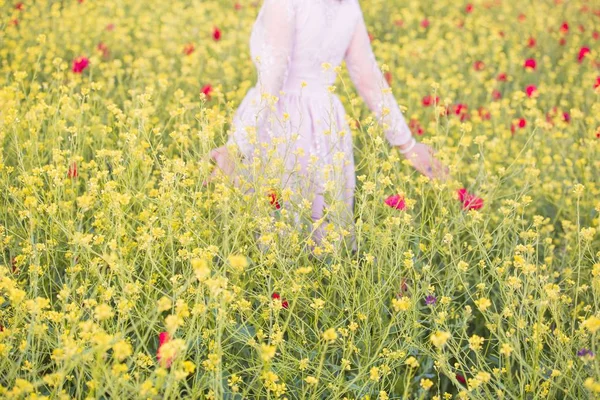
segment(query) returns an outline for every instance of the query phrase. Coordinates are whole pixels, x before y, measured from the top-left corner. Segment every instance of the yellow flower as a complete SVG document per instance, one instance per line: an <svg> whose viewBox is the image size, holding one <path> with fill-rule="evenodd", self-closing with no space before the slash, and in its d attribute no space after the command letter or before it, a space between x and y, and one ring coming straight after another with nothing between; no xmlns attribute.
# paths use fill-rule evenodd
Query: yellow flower
<svg viewBox="0 0 600 400"><path fill-rule="evenodd" d="M328 328L323 334L323 338L327 341L334 341L338 336L335 330L335 328Z"/></svg>
<svg viewBox="0 0 600 400"><path fill-rule="evenodd" d="M404 296L399 299L395 298L392 301L392 305L394 309L396 312L409 310L409 309L411 305L411 301L409 297Z"/></svg>
<svg viewBox="0 0 600 400"><path fill-rule="evenodd" d="M512 353L513 349L508 343L503 343L500 350L500 353L507 356L508 357Z"/></svg>
<svg viewBox="0 0 600 400"><path fill-rule="evenodd" d="M586 328L588 330L592 333L595 333L599 328L600 330L600 318L599 318L595 316L591 316L591 317L582 322L582 327Z"/></svg>
<svg viewBox="0 0 600 400"><path fill-rule="evenodd" d="M418 368L420 365L416 358L412 356L410 356L405 362L405 364L413 368Z"/></svg>
<svg viewBox="0 0 600 400"><path fill-rule="evenodd" d="M312 376L307 376L305 379L305 381L309 384L316 385L318 383L318 379Z"/></svg>
<svg viewBox="0 0 600 400"><path fill-rule="evenodd" d="M428 390L433 386L433 382L430 380L426 378L425 379L421 379L420 384L420 385L423 389Z"/></svg>
<svg viewBox="0 0 600 400"><path fill-rule="evenodd" d="M444 332L438 331L434 333L433 333L430 338L431 341L434 345L435 346L440 349L445 345L447 341L451 336L452 335L448 332Z"/></svg>
<svg viewBox="0 0 600 400"><path fill-rule="evenodd" d="M208 263L205 259L195 258L191 260L192 266L197 279L201 282L205 281L209 276L210 278L210 269L208 265Z"/></svg>
<svg viewBox="0 0 600 400"><path fill-rule="evenodd" d="M101 304L97 306L96 307L94 313L96 319L101 320L107 319L113 316L115 314L114 313L111 307L107 304Z"/></svg>
<svg viewBox="0 0 600 400"><path fill-rule="evenodd" d="M260 347L260 354L261 358L263 361L268 362L274 357L276 352L276 348L275 346L264 343L262 343Z"/></svg>
<svg viewBox="0 0 600 400"><path fill-rule="evenodd" d="M132 347L130 344L123 340L121 340L113 345L113 354L114 356L118 361L122 361L124 359L128 357L132 354Z"/></svg>
<svg viewBox="0 0 600 400"><path fill-rule="evenodd" d="M484 342L484 338L481 337L477 335L473 335L469 340L469 348L475 351L477 351L481 350L483 342Z"/></svg>
<svg viewBox="0 0 600 400"><path fill-rule="evenodd" d="M380 368L373 366L370 370L370 380L377 381L379 381L380 380L379 369Z"/></svg>
<svg viewBox="0 0 600 400"><path fill-rule="evenodd" d="M240 273L244 271L248 264L248 261L246 257L241 255L230 255L228 258L229 263L236 272Z"/></svg>
<svg viewBox="0 0 600 400"><path fill-rule="evenodd" d="M481 298L476 301L475 302L476 306L478 307L480 311L485 312L492 304L490 300L486 298Z"/></svg>

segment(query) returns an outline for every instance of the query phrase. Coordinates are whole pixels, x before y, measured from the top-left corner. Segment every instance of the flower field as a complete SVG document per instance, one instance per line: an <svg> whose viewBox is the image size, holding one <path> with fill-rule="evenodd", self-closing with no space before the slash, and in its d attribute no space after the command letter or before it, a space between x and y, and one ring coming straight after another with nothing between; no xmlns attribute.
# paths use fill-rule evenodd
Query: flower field
<svg viewBox="0 0 600 400"><path fill-rule="evenodd" d="M375 54L417 140L432 145L453 176L445 182L422 177L398 151L389 146L377 121L357 94L344 66L326 66L339 72L335 90L346 107L355 147L357 185L354 215L359 253L353 256L343 244L348 232L330 225L315 258L306 250L311 241L291 222L284 204L292 194L270 179L249 195L223 177L203 186L213 167L206 154L227 140L233 114L257 76L248 48L249 32L262 2L223 0L22 0L0 0L0 243L0 398L19 399L574 399L600 398L600 191L600 2L580 0L361 1ZM310 203L300 205L310 216Z"/></svg>

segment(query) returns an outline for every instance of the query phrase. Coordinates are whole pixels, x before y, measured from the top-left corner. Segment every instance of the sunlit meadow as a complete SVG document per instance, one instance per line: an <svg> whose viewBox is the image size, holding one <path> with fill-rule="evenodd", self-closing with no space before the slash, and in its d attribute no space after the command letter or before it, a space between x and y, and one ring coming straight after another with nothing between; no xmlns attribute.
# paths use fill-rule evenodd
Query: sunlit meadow
<svg viewBox="0 0 600 400"><path fill-rule="evenodd" d="M249 195L221 176L204 188L202 183L214 168L206 154L226 141L234 111L257 77L248 49L250 29L261 3L239 0L22 0L0 0L0 233L3 251L0 269L0 397L26 399L225 399L583 399L600 397L600 148L600 3L589 0L361 1L375 54L414 133L420 141L431 144L451 170L452 179L444 183L423 178L385 140L382 130L355 90L343 64L334 89L346 106L355 146L357 181L355 216L359 253L353 257L341 244L348 232L332 228L313 258L306 248L312 243L290 222L288 210L277 205L291 196L272 179Z"/></svg>

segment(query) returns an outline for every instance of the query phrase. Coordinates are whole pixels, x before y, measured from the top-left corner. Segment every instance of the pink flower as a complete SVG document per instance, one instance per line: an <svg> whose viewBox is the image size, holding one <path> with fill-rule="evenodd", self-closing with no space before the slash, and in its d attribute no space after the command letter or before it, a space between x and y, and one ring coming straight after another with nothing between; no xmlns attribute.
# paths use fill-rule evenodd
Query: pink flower
<svg viewBox="0 0 600 400"><path fill-rule="evenodd" d="M526 87L526 92L528 97L532 97L535 92L537 91L537 87L534 85L530 85Z"/></svg>
<svg viewBox="0 0 600 400"><path fill-rule="evenodd" d="M400 210L404 210L406 206L406 204L404 198L398 194L394 195L390 195L385 201L385 204L389 206L390 207Z"/></svg>
<svg viewBox="0 0 600 400"><path fill-rule="evenodd" d="M582 63L586 55L590 53L590 49L587 47L582 47L580 50L578 57L578 62L581 63Z"/></svg>
<svg viewBox="0 0 600 400"><path fill-rule="evenodd" d="M458 196L459 200L463 203L463 209L471 210L472 209L477 210L482 208L484 203L483 199L474 195L469 193L466 188L462 188L458 190Z"/></svg>
<svg viewBox="0 0 600 400"><path fill-rule="evenodd" d="M167 332L161 332L159 335L159 345L157 351L157 359L160 363L161 361L161 347L170 340L169 336ZM173 359L169 358L160 364L167 367L168 368L172 365L172 360Z"/></svg>
<svg viewBox="0 0 600 400"><path fill-rule="evenodd" d="M472 12L474 7L473 6L473 5L469 3L469 5L468 3L465 9L466 13L470 13Z"/></svg>
<svg viewBox="0 0 600 400"><path fill-rule="evenodd" d="M527 69L531 69L535 70L537 66L536 61L535 59L527 59L524 64L524 67Z"/></svg>
<svg viewBox="0 0 600 400"><path fill-rule="evenodd" d="M75 73L82 73L84 69L88 67L89 63L89 59L85 57L77 57L73 62L72 71Z"/></svg>
<svg viewBox="0 0 600 400"><path fill-rule="evenodd" d="M422 26L420 27L427 28L430 24L430 23L428 19L423 19L420 24Z"/></svg>

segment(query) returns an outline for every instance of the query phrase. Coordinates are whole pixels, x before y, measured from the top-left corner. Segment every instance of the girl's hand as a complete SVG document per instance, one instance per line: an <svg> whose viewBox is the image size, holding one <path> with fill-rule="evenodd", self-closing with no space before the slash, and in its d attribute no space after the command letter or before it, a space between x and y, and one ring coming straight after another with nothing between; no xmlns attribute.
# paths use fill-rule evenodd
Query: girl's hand
<svg viewBox="0 0 600 400"><path fill-rule="evenodd" d="M417 143L407 154L403 154L412 164L415 169L431 179L436 178L440 179L443 181L449 178L449 169L443 165L440 161L436 159L434 149L427 145L422 143Z"/></svg>
<svg viewBox="0 0 600 400"><path fill-rule="evenodd" d="M235 168L235 161L231 155L228 151L226 146L222 146L211 150L210 154L210 158L215 161L216 165L208 179L203 182L203 186L205 186L216 178L219 172L220 171L228 177L233 179Z"/></svg>

